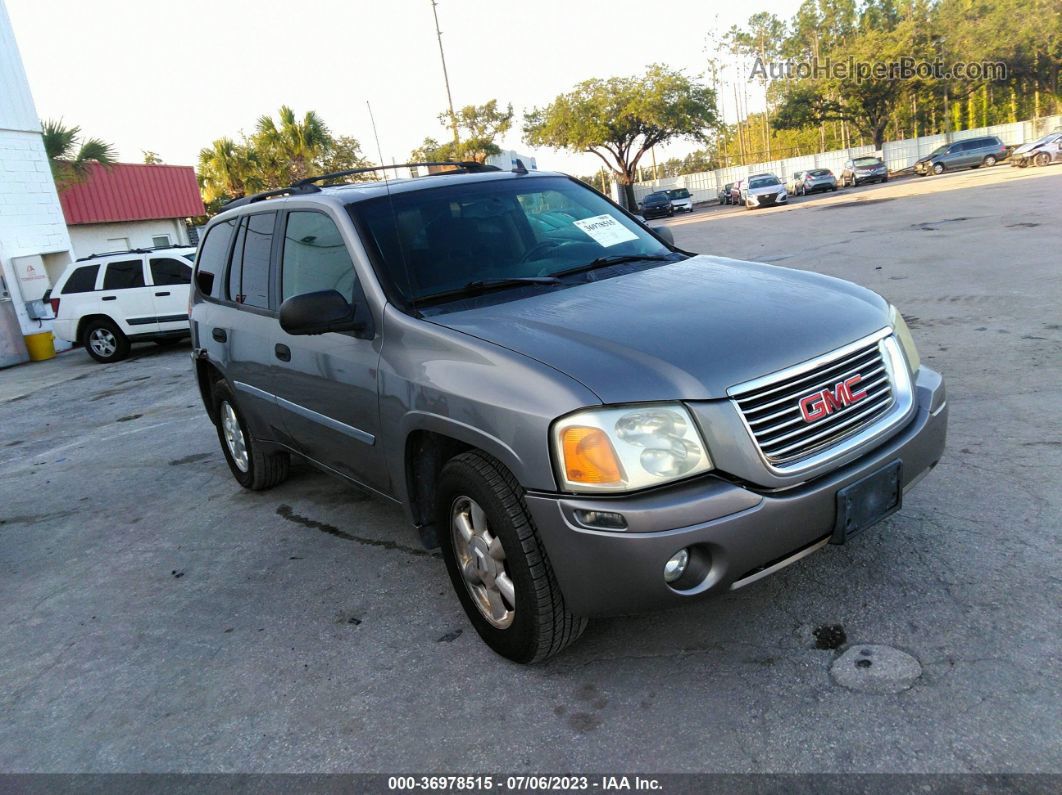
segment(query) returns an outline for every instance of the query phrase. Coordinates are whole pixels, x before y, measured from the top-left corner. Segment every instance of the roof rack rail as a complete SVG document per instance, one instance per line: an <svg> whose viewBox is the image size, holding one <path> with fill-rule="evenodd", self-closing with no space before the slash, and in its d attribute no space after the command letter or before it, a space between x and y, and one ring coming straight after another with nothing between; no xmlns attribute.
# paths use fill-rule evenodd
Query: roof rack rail
<svg viewBox="0 0 1062 795"><path fill-rule="evenodd" d="M320 192L320 188L315 183L332 179L400 168L443 166L452 166L450 170L439 172L432 176L501 171L497 166L469 161L430 161L367 167L346 170L308 177L296 181L287 187L270 190L235 199L225 204L223 209L230 209L282 195L295 195Z"/></svg>
<svg viewBox="0 0 1062 795"><path fill-rule="evenodd" d="M170 244L162 246L141 247L110 251L95 253L75 259L79 262L103 257L126 254L142 254L151 253L155 251L177 248L197 248L196 244Z"/></svg>

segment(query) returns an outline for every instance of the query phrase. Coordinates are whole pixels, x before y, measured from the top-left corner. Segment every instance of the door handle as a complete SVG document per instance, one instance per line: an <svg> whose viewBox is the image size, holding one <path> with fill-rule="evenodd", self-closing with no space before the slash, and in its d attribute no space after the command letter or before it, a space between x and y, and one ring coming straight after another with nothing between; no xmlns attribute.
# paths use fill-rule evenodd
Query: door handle
<svg viewBox="0 0 1062 795"><path fill-rule="evenodd" d="M227 342L227 334L225 330L218 328L213 328L212 333L213 339L219 342Z"/></svg>
<svg viewBox="0 0 1062 795"><path fill-rule="evenodd" d="M112 301L117 300L117 296L105 296L100 300L105 301Z"/></svg>
<svg viewBox="0 0 1062 795"><path fill-rule="evenodd" d="M155 296L159 297L163 297L171 295L170 294L170 292L166 291L164 292L157 292L156 291Z"/></svg>
<svg viewBox="0 0 1062 795"><path fill-rule="evenodd" d="M278 359L286 362L291 360L291 353L289 347L279 343L275 345L275 354Z"/></svg>

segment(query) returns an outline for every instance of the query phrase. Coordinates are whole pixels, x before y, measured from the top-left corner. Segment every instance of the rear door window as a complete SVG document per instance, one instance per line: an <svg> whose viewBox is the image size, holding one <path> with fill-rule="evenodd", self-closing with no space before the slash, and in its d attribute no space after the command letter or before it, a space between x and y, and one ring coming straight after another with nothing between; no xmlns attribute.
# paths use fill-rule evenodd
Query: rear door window
<svg viewBox="0 0 1062 795"><path fill-rule="evenodd" d="M228 256L233 231L238 220L234 218L219 223L210 229L200 248L195 279L198 288L203 294L217 298L221 290L219 274L223 273Z"/></svg>
<svg viewBox="0 0 1062 795"><path fill-rule="evenodd" d="M103 287L104 290L131 289L145 286L143 260L112 261L106 264Z"/></svg>
<svg viewBox="0 0 1062 795"><path fill-rule="evenodd" d="M229 297L238 303L261 308L269 308L270 261L276 212L248 215L238 234L229 276Z"/></svg>
<svg viewBox="0 0 1062 795"><path fill-rule="evenodd" d="M154 286L167 285L182 285L190 283L192 270L189 264L173 258L150 258L150 267Z"/></svg>
<svg viewBox="0 0 1062 795"><path fill-rule="evenodd" d="M94 290L99 268L98 264L78 267L74 270L61 290L61 294L70 294L88 292Z"/></svg>

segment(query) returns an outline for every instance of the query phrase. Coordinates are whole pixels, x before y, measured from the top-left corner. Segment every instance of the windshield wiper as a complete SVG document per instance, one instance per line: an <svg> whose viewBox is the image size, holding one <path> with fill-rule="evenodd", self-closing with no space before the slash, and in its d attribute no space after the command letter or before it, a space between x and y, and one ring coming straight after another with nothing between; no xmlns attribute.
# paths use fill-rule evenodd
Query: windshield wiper
<svg viewBox="0 0 1062 795"><path fill-rule="evenodd" d="M425 303L438 302L505 288L527 285L551 285L560 283L560 279L551 276L517 277L503 277L471 281L462 287L417 298L412 302L417 305Z"/></svg>
<svg viewBox="0 0 1062 795"><path fill-rule="evenodd" d="M648 261L672 261L672 255L612 255L597 258L589 263L572 267L551 273L549 277L560 277L584 272L607 266L629 262Z"/></svg>

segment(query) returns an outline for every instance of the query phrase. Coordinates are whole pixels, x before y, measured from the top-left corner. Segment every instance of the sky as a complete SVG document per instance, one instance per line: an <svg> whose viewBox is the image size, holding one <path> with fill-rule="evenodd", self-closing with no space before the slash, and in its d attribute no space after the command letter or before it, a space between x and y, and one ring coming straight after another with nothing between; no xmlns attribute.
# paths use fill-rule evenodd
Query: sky
<svg viewBox="0 0 1062 795"><path fill-rule="evenodd" d="M252 132L257 118L288 103L298 113L316 109L334 133L355 136L370 159L380 160L365 102L371 102L384 160L403 162L427 135L444 141L448 134L436 118L446 107L446 96L430 0L286 0L180 0L0 0L6 3L40 118L59 118L115 145L123 162L141 162L143 149L155 151L168 163L195 165L198 151L216 138ZM455 107L496 99L515 108L514 127L499 144L535 156L540 168L589 175L601 165L594 155L530 149L519 139L522 110L544 105L583 79L640 74L651 62L663 63L694 77L707 70L707 37L766 9L787 20L797 10L799 0L733 2L682 0L653 4L623 0L438 0L438 13ZM658 159L687 154L698 145L682 141L656 151ZM721 98L727 120L734 120L733 103Z"/></svg>

